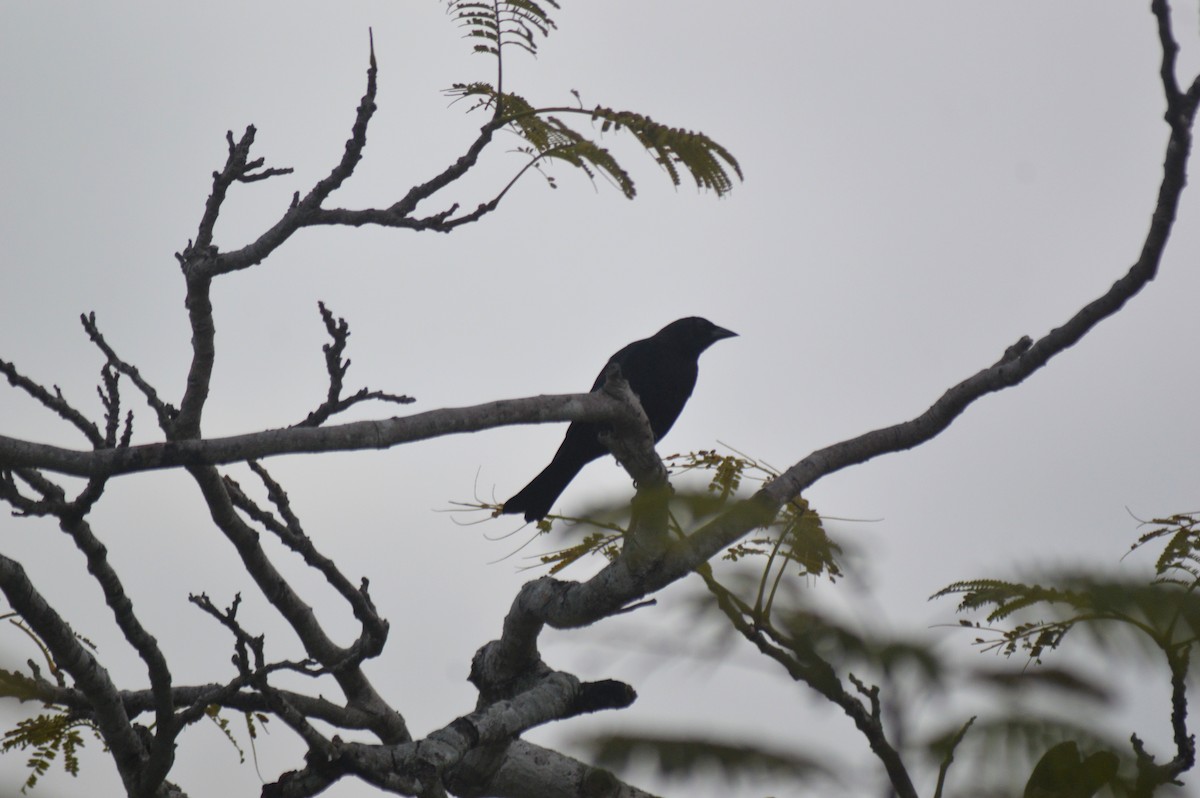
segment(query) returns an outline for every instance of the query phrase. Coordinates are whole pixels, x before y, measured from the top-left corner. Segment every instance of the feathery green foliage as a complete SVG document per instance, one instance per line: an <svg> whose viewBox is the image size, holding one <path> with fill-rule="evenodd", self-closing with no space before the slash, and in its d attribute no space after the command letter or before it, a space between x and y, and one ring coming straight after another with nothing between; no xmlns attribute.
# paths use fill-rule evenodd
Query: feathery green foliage
<svg viewBox="0 0 1200 798"><path fill-rule="evenodd" d="M633 180L608 150L565 124L561 119L545 110L536 109L521 96L511 93L498 94L489 83L455 84L448 92L451 96L480 98L471 108L494 108L499 123L505 123L530 145L517 149L531 158L525 169L538 166L545 160L558 160L579 168L593 182L598 174L604 176L617 186L626 197L631 199L637 194ZM552 178L549 185L556 186Z"/></svg>
<svg viewBox="0 0 1200 798"><path fill-rule="evenodd" d="M101 739L95 727L90 721L65 714L44 714L20 721L15 728L5 733L0 741L0 754L16 750L33 749L27 764L30 771L21 792L35 787L39 780L50 768L56 758L61 754L63 770L75 777L79 771L78 752L85 742L79 730L88 728L97 740Z"/></svg>
<svg viewBox="0 0 1200 798"><path fill-rule="evenodd" d="M1039 667L1016 670L966 668L942 659L927 642L848 624L813 606L799 586L816 576L835 581L843 575L840 546L827 536L822 518L800 499L783 509L762 532L731 547L723 559L737 563L757 556L766 562L760 573L734 572L726 577L739 591L719 582L714 567L706 564L696 568L730 625L789 674L856 717L861 711L874 720L858 721L874 747L889 745L879 719L885 690L894 709L901 689L931 696L962 686L999 692L1010 713L954 724L908 750L920 750L940 764L935 798L954 793L947 779L964 789L1003 794L1026 783L1026 798L1090 798L1098 794L1150 796L1194 764L1186 727L1186 671L1200 636L1200 524L1191 516L1173 516L1139 539L1135 549L1156 541L1164 543L1153 574L1140 579L1082 572L1050 575L1036 583L989 578L958 581L934 596L958 595L960 611L984 613L982 621L962 620L962 626L980 631L977 644L1009 655L1023 651ZM1040 659L1076 628L1088 629L1104 645L1119 631L1149 652L1165 654L1171 671L1173 726L1180 753L1167 764L1158 765L1135 734L1131 751L1090 725L1072 720L1080 702L1108 702L1111 690L1067 667L1043 667ZM811 762L802 755L779 755L751 742L603 736L592 739L592 748L608 765L621 766L637 756L654 762L668 775L710 766L728 774L763 772L787 773L787 762ZM665 458L675 476L695 472L707 475L705 490L674 493L669 510L670 529L681 538L736 502L747 483L769 483L777 470L742 454L704 450ZM605 508L582 518L547 517L591 528L578 543L542 557L556 572L591 554L617 557L625 534L624 513ZM790 777L807 779L813 773L802 768ZM955 758L969 762L949 774ZM1074 786L1055 793L1064 782Z"/></svg>
<svg viewBox="0 0 1200 798"><path fill-rule="evenodd" d="M1015 711L988 717L977 717L971 726L970 735L974 740L974 747L1003 762L1026 760L1032 763L1048 748L1066 739L1075 740L1088 750L1106 750L1120 744L1120 740L1106 735L1094 728L1063 718L1037 716L1025 711ZM944 728L934 729L923 745L932 756L940 756L961 728L947 724Z"/></svg>
<svg viewBox="0 0 1200 798"><path fill-rule="evenodd" d="M1155 649L1167 650L1193 647L1200 638L1200 579L1189 586L1175 581L1155 580L1149 583L1132 579L1122 580L1079 574L1058 576L1053 586L985 579L956 582L934 594L934 598L961 593L959 612L982 610L987 612L985 623L960 621L961 625L988 633L988 638L977 638L977 643L988 649L997 649L1008 655L1024 650L1032 660L1040 661L1044 653L1060 646L1065 636L1077 627L1086 626L1098 635L1111 635L1113 631L1100 629L1099 624L1110 622L1137 633L1133 638ZM1041 617L1012 623L1003 629L992 626L1025 610L1036 610Z"/></svg>
<svg viewBox="0 0 1200 798"><path fill-rule="evenodd" d="M786 575L827 578L832 582L843 576L841 547L829 537L819 514L812 510L806 500L799 498L785 505L771 523L763 528L763 533L739 541L728 549L722 559L733 562L753 557L762 557L766 560L758 582L754 604L756 614L763 619L770 617L776 597ZM779 475L776 469L741 453L721 454L712 449L672 457L667 461L681 472L700 470L713 472L706 489L717 499L720 508L732 499L745 480L766 484Z"/></svg>
<svg viewBox="0 0 1200 798"><path fill-rule="evenodd" d="M582 107L563 106L536 108L523 97L512 92L498 92L489 82L456 83L446 92L451 97L476 100L469 109L487 109L495 114L495 124L506 125L530 145L519 150L531 157L526 169L549 159L562 161L582 170L591 180L602 174L631 199L637 194L634 181L607 148L567 124L562 117L569 114L587 116L592 123L600 122L598 134L626 130L650 153L676 186L681 184L681 169L689 174L699 189L712 191L721 197L733 189L733 175L742 180L741 166L727 149L703 133L663 125L642 114L597 106L589 110Z"/></svg>
<svg viewBox="0 0 1200 798"><path fill-rule="evenodd" d="M1067 633L1079 625L1094 626L1102 622L1115 622L1135 631L1144 642L1171 655L1194 647L1200 639L1200 538L1196 517L1184 514L1153 521L1160 526L1138 538L1131 550L1140 549L1155 541L1165 545L1156 560L1153 579L1119 579L1083 573L1059 575L1048 586L997 579L978 579L955 582L934 594L933 598L960 594L958 612L986 611L985 623L996 624L1030 609L1043 613L1043 618L1018 622L1005 629L991 629L978 622L960 621L963 626L992 632L992 640L977 639L977 643L999 648L1007 655L1023 649L1035 661L1047 650L1058 647Z"/></svg>
<svg viewBox="0 0 1200 798"><path fill-rule="evenodd" d="M446 12L466 30L465 37L472 41L474 52L493 55L499 59L503 46L513 45L535 55L538 47L538 38L548 36L550 30L557 27L547 12L545 5L558 11L560 7L556 0L544 0L545 6L529 0L449 0Z"/></svg>
<svg viewBox="0 0 1200 798"><path fill-rule="evenodd" d="M208 717L237 752L240 764L245 762L245 753L233 733L230 720L222 715L222 708L217 705L212 705L205 708L205 716ZM265 726L270 718L262 713L255 713L246 711L239 713L245 723L252 750L257 736L256 723Z"/></svg>
<svg viewBox="0 0 1200 798"><path fill-rule="evenodd" d="M682 183L682 172L688 172L698 189L710 190L722 197L733 188L733 177L743 178L739 163L727 149L702 133L662 124L643 114L597 105L587 110L575 91L575 106L535 107L522 96L504 90L504 50L511 45L536 57L539 41L557 27L547 9L559 10L556 0L448 0L448 12L467 31L464 37L474 42L473 51L496 57L495 82L454 83L446 93L452 97L475 99L469 110L484 108L493 114L492 128L508 127L529 144L517 150L530 158L513 181L530 168L540 169L548 160L562 161L582 171L593 182L598 175L610 181L630 200L637 194L633 180L608 149L598 143L597 136L626 129L654 159L677 187ZM586 116L598 135L586 135L563 121L567 114ZM557 187L553 177L546 176L549 186Z"/></svg>
<svg viewBox="0 0 1200 798"><path fill-rule="evenodd" d="M651 153L677 187L681 182L678 166L683 166L690 174L699 189L713 190L719 197L732 190L733 182L729 173L731 168L739 179L743 178L739 163L729 151L704 134L664 125L656 122L647 116L628 111L618 111L597 105L591 112L592 120L602 120L601 132L626 129Z"/></svg>
<svg viewBox="0 0 1200 798"><path fill-rule="evenodd" d="M618 543L623 536L623 531L615 527L606 527L617 531L599 531L587 534L579 543L551 552L540 557L541 564L551 566L549 573L553 575L558 573L583 558L593 554L601 554L611 561L619 555ZM595 523L579 519L585 523Z"/></svg>
<svg viewBox="0 0 1200 798"><path fill-rule="evenodd" d="M1158 525L1155 529L1142 535L1131 547L1131 552L1152 542L1165 540L1164 549L1156 561L1155 571L1160 580L1188 588L1200 581L1200 521L1194 513L1172 515L1162 519L1155 519L1148 523Z"/></svg>

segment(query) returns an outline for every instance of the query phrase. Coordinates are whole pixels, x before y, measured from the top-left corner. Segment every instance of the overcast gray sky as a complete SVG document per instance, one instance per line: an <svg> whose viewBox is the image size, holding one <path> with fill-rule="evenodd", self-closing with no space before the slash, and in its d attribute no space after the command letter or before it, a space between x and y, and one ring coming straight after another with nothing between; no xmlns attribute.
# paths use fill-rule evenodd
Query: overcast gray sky
<svg viewBox="0 0 1200 798"><path fill-rule="evenodd" d="M350 384L416 395L416 410L587 388L609 353L683 315L702 315L741 334L704 354L696 393L660 452L728 445L784 468L820 446L913 416L1025 334L1040 336L1107 288L1138 255L1155 197L1166 136L1154 24L1145 2L933 2L589 3L567 0L538 59L510 58L505 86L539 105L602 103L708 133L738 156L747 177L725 200L677 188L634 146L610 140L640 188L636 201L560 167L555 191L531 173L489 218L449 236L366 229L304 230L263 265L217 282L218 363L204 432L216 436L293 423L319 402L324 390L318 298L352 324ZM78 314L94 310L107 339L170 399L178 399L189 353L182 283L174 256L194 236L213 171L224 163L226 130L258 126L257 155L296 174L233 190L216 231L222 249L248 242L337 161L364 86L369 25L380 64L379 108L359 172L330 206L386 205L460 155L484 120L439 92L454 82L490 79L490 60L472 55L438 1L382 3L6 3L0 10L0 355L92 411L99 358L78 327ZM823 479L807 496L821 513L863 521L835 523L837 536L871 555L859 576L834 591L872 591L859 610L966 651L968 636L931 625L954 622L952 602L926 603L928 595L956 578L1017 574L1028 565L1118 564L1143 518L1196 508L1200 226L1192 187L1158 279L1116 316L1023 385L980 401L931 444ZM492 637L541 543L498 563L527 538L511 517L466 527L451 502L508 497L549 460L562 427L514 428L371 453L272 460L313 538L353 577L365 576L393 631L388 651L369 672L420 735L471 709L475 696L465 679L473 651ZM869 755L844 718L821 707L752 655L661 657L700 646L679 619L686 590L670 590L657 607L583 631L547 635L546 659L585 678L624 678L641 693L632 709L534 734L547 742L609 724L743 733L864 763ZM268 651L282 658L299 652L241 572L185 475L151 473L114 482L93 517L147 625L164 643L181 683L228 678L229 638L185 600L204 590L220 603L244 590L244 622L268 634ZM144 669L122 643L79 556L51 523L0 518L0 548L20 561L127 687L144 684ZM210 727L189 731L174 777L193 795L257 794L259 778ZM1 433L76 446L83 443L21 394L0 391ZM443 198L470 207L495 191L522 162L502 136L475 177ZM1154 691L1139 713L1127 702L1113 716L1116 731L1166 743L1164 691ZM561 499L564 511L628 484L610 461L590 466ZM257 748L264 778L296 764L297 745L279 722ZM1184 78L1200 63L1196 3L1177 8ZM119 782L94 743L84 771L90 795L116 795ZM35 654L17 631L0 635L7 668ZM346 613L297 566L299 584L335 618ZM0 795L19 787L23 756L0 762ZM37 789L46 796L75 794L82 784L56 773ZM140 412L138 439L154 440L151 414ZM329 795L369 794L348 780ZM1134 555L1119 567L1146 568L1150 560ZM1147 663L1145 681L1166 678Z"/></svg>

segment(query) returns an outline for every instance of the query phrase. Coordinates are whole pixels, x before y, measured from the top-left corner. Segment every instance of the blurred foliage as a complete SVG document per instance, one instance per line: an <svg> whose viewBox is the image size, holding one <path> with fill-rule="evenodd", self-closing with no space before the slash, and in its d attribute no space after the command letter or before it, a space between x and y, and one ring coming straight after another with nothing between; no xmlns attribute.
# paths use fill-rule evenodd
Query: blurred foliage
<svg viewBox="0 0 1200 798"><path fill-rule="evenodd" d="M919 754L942 765L935 795L1011 795L1024 784L1024 798L1091 798L1098 795L1151 797L1173 784L1195 763L1186 728L1185 680L1173 678L1173 724L1178 750L1170 761L1159 765L1134 735L1132 748L1080 717L1079 708L1110 702L1113 688L1069 664L1043 662L1075 630L1089 631L1079 642L1111 650L1111 657L1152 654L1166 659L1172 675L1190 662L1189 652L1200 637L1200 524L1189 514L1153 521L1155 529L1140 536L1133 549L1162 544L1152 575L1114 575L1084 571L1051 573L1033 582L991 578L963 580L938 591L933 597L958 596L960 612L984 613L984 619L959 622L976 633L981 650L1023 656L1022 668L969 667L940 655L925 636L899 634L885 626L848 622L812 601L812 577L835 582L844 576L842 549L826 532L824 520L801 499L783 508L770 525L726 550L724 561L737 564L759 563L752 573L740 568L718 576L714 565L698 569L725 620L765 655L779 662L789 674L856 717L873 750L898 730L884 728L883 707L899 722L921 697L993 695L1001 709L965 722L951 718L897 749L901 755ZM608 765L620 768L636 757L649 758L665 775L689 774L708 766L726 774L770 773L800 780L836 772L805 751L771 751L743 740L697 740L690 737L643 737L627 734L593 737L591 748ZM669 505L672 531L681 538L730 507L748 484L765 484L777 475L774 469L742 454L701 451L666 458L673 474L699 473L708 480L702 491L678 492ZM571 530L587 529L580 542L542 557L556 572L590 554L618 556L627 514L610 508L567 520ZM1134 667L1114 658L1110 667ZM959 766L951 767L960 743ZM792 773L786 763L800 763Z"/></svg>
<svg viewBox="0 0 1200 798"><path fill-rule="evenodd" d="M1050 748L1037 763L1024 790L1024 798L1090 798L1115 779L1118 766L1118 757L1110 751L1101 751L1082 758L1075 741L1068 740Z"/></svg>
<svg viewBox="0 0 1200 798"><path fill-rule="evenodd" d="M959 581L940 590L932 597L959 596L958 612L984 614L983 620L963 619L959 624L979 633L974 641L979 647L1008 655L1022 654L1030 665L1038 666L1073 633L1088 632L1090 641L1110 653L1109 668L1122 666L1114 657L1137 653L1154 656L1165 663L1171 689L1170 725L1176 750L1167 762L1159 764L1135 733L1131 738L1132 756L1121 757L1107 746L1085 757L1079 753L1077 741L1084 741L1084 730L1077 730L1046 751L1034 769L1025 791L1026 798L1088 798L1105 787L1116 795L1151 796L1163 789L1182 784L1179 777L1195 765L1195 739L1188 729L1187 677L1200 634L1200 537L1197 517L1189 512L1146 522L1153 528L1137 538L1131 552L1162 544L1151 575L1117 577L1083 571L1047 575L1033 583L991 578ZM1098 747L1095 739L1087 741L1092 749Z"/></svg>
<svg viewBox="0 0 1200 798"><path fill-rule="evenodd" d="M35 679L17 672L5 670L0 670L0 697L15 698L21 702L38 699L41 692Z"/></svg>
<svg viewBox="0 0 1200 798"><path fill-rule="evenodd" d="M1034 584L993 578L958 581L935 593L933 598L960 595L958 612L985 612L984 621L960 620L962 626L980 631L976 644L1010 655L1021 651L1038 663L1046 652L1059 647L1068 633L1086 627L1098 641L1110 640L1117 629L1129 633L1121 639L1135 642L1149 652L1161 652L1169 659L1186 656L1200 638L1200 557L1200 536L1196 532L1197 519L1190 515L1177 515L1149 522L1157 527L1141 536L1131 549L1135 551L1155 542L1166 543L1155 562L1153 579L1121 578L1085 573L1058 574Z"/></svg>
<svg viewBox="0 0 1200 798"><path fill-rule="evenodd" d="M844 574L840 558L843 549L828 536L821 518L802 498L786 504L761 533L738 542L727 550L722 559L733 563L761 558L765 562L756 586L756 605L762 613L770 614L785 573L803 577L824 577L834 582ZM738 453L725 455L711 450L672 455L664 459L671 471L677 475L693 472L703 473L709 481L702 491L675 491L670 500L669 522L673 534L681 538L727 509L738 499L738 489L747 481L765 483L778 474L768 466ZM550 515L537 524L542 533L565 527L575 533L584 530L582 538L576 543L543 555L540 559L554 574L590 555L599 554L611 560L619 555L621 542L627 531L628 514L625 508L593 507L583 516ZM486 508L499 509L492 505L479 505ZM563 522L556 528L553 521Z"/></svg>
<svg viewBox="0 0 1200 798"><path fill-rule="evenodd" d="M651 762L659 773L666 777L693 778L703 774L714 773L728 781L766 777L781 777L801 782L817 779L836 780L836 773L820 760L784 752L771 752L760 746L722 743L712 739L621 735L603 737L594 748L597 765L614 769L629 767L638 760Z"/></svg>

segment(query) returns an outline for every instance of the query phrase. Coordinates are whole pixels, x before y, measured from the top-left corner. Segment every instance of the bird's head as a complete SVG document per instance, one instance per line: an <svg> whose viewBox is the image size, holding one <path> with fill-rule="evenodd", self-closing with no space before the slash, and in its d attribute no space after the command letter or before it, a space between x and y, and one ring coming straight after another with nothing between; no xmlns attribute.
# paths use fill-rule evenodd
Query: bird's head
<svg viewBox="0 0 1200 798"><path fill-rule="evenodd" d="M698 355L718 340L738 336L735 332L718 326L701 317L687 317L675 321L665 327L656 334L655 338L661 338Z"/></svg>

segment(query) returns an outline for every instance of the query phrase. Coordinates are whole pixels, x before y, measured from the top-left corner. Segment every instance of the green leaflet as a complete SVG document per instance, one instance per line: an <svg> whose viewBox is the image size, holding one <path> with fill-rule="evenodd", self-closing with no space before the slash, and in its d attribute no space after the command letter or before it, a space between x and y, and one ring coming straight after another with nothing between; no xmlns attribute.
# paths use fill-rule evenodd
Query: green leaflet
<svg viewBox="0 0 1200 798"><path fill-rule="evenodd" d="M61 752L63 769L73 776L77 776L79 771L78 750L85 744L79 729L88 728L99 739L94 726L88 721L63 714L44 714L18 722L17 726L4 734L0 746L0 753L34 748L27 763L31 771L22 788L22 792L35 787L40 777L46 773Z"/></svg>
<svg viewBox="0 0 1200 798"><path fill-rule="evenodd" d="M598 143L597 138L584 134L563 121L567 115L586 116L600 136L610 132L626 131L650 154L677 187L681 184L684 171L690 176L698 189L712 191L721 197L733 189L734 178L743 179L740 164L728 150L705 134L662 124L645 115L630 111L620 111L598 105L589 110L581 106L535 107L520 94L498 91L490 82L454 83L446 93L452 97L475 100L469 110L486 109L494 115L492 126L510 128L530 146L518 149L530 157L526 170L551 159L567 163L581 170L592 180L600 174L617 186L626 197L631 199L637 194L634 181L609 150Z"/></svg>
<svg viewBox="0 0 1200 798"><path fill-rule="evenodd" d="M557 26L549 16L545 6L558 10L561 6L554 0L544 0L546 6L529 0L507 0L491 2L472 0L448 0L448 13L466 32L464 36L473 43L473 51L500 57L502 48L507 45L514 45L532 54L536 54L539 38L545 38Z"/></svg>

